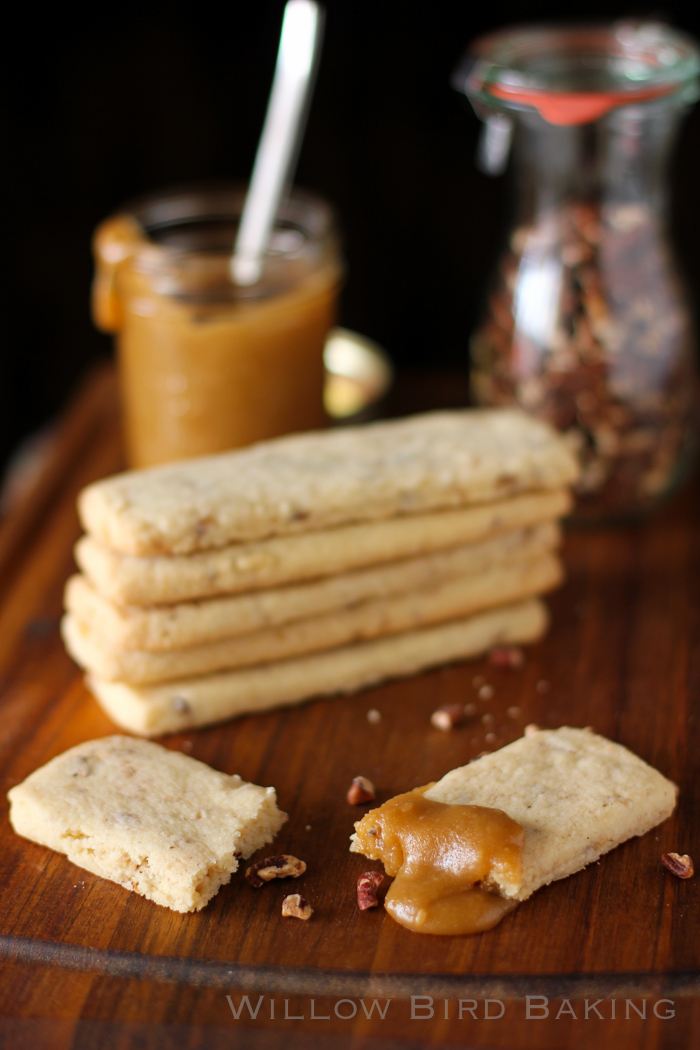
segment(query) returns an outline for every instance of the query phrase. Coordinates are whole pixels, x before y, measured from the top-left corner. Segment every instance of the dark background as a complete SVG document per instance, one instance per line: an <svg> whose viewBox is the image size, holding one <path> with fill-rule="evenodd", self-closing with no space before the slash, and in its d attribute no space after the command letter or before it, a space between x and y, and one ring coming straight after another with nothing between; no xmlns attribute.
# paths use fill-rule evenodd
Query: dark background
<svg viewBox="0 0 700 1050"><path fill-rule="evenodd" d="M90 362L110 352L110 340L93 330L89 317L90 237L96 224L129 197L186 180L249 177L274 67L283 0L233 1L223 10L204 4L110 8L83 18L59 16L52 24L33 7L18 12L22 26L7 36L0 74L3 80L3 229L0 370L0 468L18 442L57 412ZM450 87L449 78L468 40L493 27L524 21L655 16L700 36L700 5L673 1L662 8L585 2L494 2L477 5L377 0L328 0L324 51L296 182L328 197L339 209L349 273L341 304L341 322L381 342L401 368L465 367L468 335L477 318L486 282L506 227L509 178L489 179L473 167L478 123L466 100ZM698 239L700 235L700 111L696 110L683 128L673 162L674 236L693 295L700 290Z"/></svg>

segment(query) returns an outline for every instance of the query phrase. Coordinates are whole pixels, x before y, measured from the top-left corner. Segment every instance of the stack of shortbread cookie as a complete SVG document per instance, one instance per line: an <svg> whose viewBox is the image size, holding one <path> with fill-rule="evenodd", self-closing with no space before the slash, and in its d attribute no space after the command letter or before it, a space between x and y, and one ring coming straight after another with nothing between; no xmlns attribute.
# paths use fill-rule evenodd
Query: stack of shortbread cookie
<svg viewBox="0 0 700 1050"><path fill-rule="evenodd" d="M350 692L380 680L482 653L497 644L534 642L546 631L547 612L537 597L561 582L558 519L571 508L567 488L577 475L577 464L562 439L546 426L516 410L471 410L430 414L367 426L287 437L234 452L115 476L90 486L80 495L79 510L87 535L77 544L76 557L82 573L68 581L63 631L68 650L88 672L91 690L115 723L137 734L158 735L324 694Z"/></svg>

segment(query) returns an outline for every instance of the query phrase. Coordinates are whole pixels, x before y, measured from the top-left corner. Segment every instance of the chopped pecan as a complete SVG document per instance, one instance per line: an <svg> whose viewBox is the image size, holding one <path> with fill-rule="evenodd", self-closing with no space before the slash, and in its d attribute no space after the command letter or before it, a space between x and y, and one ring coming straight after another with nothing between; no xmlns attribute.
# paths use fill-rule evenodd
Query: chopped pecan
<svg viewBox="0 0 700 1050"><path fill-rule="evenodd" d="M524 662L524 654L521 648L514 646L497 646L490 650L488 658L490 663L494 666L517 669L523 666Z"/></svg>
<svg viewBox="0 0 700 1050"><path fill-rule="evenodd" d="M307 870L305 862L291 855L276 855L256 862L247 868L245 876L251 885L257 888L261 887L264 883L276 878L292 877L297 878Z"/></svg>
<svg viewBox="0 0 700 1050"><path fill-rule="evenodd" d="M359 876L357 883L357 901L359 910L363 911L378 905L377 889L384 879L384 875L376 871L368 871Z"/></svg>
<svg viewBox="0 0 700 1050"><path fill-rule="evenodd" d="M313 909L308 901L303 898L298 893L284 897L282 904L282 916L287 917L295 917L304 920L308 920L313 913Z"/></svg>
<svg viewBox="0 0 700 1050"><path fill-rule="evenodd" d="M430 720L432 725L440 730L447 731L464 722L465 718L464 708L459 704L452 704L450 705L443 705L433 712Z"/></svg>
<svg viewBox="0 0 700 1050"><path fill-rule="evenodd" d="M347 801L352 805L360 805L375 799L376 795L373 783L367 777L359 776L353 779L351 786L347 794Z"/></svg>
<svg viewBox="0 0 700 1050"><path fill-rule="evenodd" d="M661 860L665 867L673 874L679 878L683 879L687 879L692 877L694 873L694 867L692 859L689 855L680 855L677 853L662 854Z"/></svg>

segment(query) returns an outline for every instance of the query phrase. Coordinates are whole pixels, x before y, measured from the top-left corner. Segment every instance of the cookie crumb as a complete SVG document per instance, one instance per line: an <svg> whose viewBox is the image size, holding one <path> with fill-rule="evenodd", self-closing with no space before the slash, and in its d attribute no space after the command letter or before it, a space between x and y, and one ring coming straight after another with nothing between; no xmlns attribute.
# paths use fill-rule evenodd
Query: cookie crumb
<svg viewBox="0 0 700 1050"><path fill-rule="evenodd" d="M508 716L512 719L517 719L522 713L520 708L516 706L512 706L508 708L506 712Z"/></svg>
<svg viewBox="0 0 700 1050"><path fill-rule="evenodd" d="M549 681L542 679L537 682L535 687L537 692L540 694L544 694L548 693L551 687Z"/></svg>
<svg viewBox="0 0 700 1050"><path fill-rule="evenodd" d="M430 721L433 726L443 731L449 731L454 727L462 723L465 719L464 710L460 704L453 704L451 705L444 705L435 710L431 715Z"/></svg>
<svg viewBox="0 0 700 1050"><path fill-rule="evenodd" d="M494 688L490 684L486 683L479 688L478 693L480 700L489 700L493 698L494 692Z"/></svg>
<svg viewBox="0 0 700 1050"><path fill-rule="evenodd" d="M488 657L490 663L494 666L515 669L519 669L524 665L525 659L524 653L521 648L514 646L497 646L490 650Z"/></svg>
<svg viewBox="0 0 700 1050"><path fill-rule="evenodd" d="M476 714L478 709L476 703L471 702L464 705L464 713L467 718L472 717Z"/></svg>
<svg viewBox="0 0 700 1050"><path fill-rule="evenodd" d="M367 721L371 724L376 724L380 722L382 717L380 712L376 709L371 709L367 711Z"/></svg>

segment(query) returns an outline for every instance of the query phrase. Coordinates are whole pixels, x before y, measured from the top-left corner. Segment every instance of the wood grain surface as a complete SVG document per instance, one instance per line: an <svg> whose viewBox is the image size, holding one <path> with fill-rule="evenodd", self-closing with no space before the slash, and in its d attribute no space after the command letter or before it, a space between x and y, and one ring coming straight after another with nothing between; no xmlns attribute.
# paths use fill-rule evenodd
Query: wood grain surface
<svg viewBox="0 0 700 1050"><path fill-rule="evenodd" d="M564 547L569 582L550 599L554 627L520 670L495 669L484 659L446 668L349 697L323 700L165 739L165 744L250 781L273 786L290 818L273 847L303 857L309 870L295 886L316 908L310 923L280 917L287 882L252 889L239 872L204 911L192 916L175 914L71 865L65 858L13 835L3 793L40 765L75 743L115 731L85 689L57 634L64 581L73 569L71 548L79 533L74 497L86 482L120 468L121 450L113 375L107 369L90 378L57 428L52 455L36 488L0 527L0 739L2 908L0 912L0 1039L5 1047L333 1047L363 1050L459 1045L505 1047L692 1047L700 979L700 880L675 880L660 864L663 851L699 854L698 845L700 638L700 499L692 487L652 521L635 527L569 533ZM681 786L676 815L651 834L620 847L584 872L541 891L490 932L477 937L439 938L410 934L377 909L360 915L355 902L355 880L371 863L347 851L352 824L367 807L350 807L344 796L353 777L361 773L376 782L379 801L440 776L483 751L511 742L529 724L588 726L626 745ZM430 727L430 713L441 704L474 700L479 714L449 734ZM527 1018L527 996L546 997L549 1016ZM261 1006L256 1018L232 1015L244 993ZM384 1021L363 1011L374 1000L392 999ZM492 699L478 699L479 676L493 686ZM377 725L365 717L372 707L382 713Z"/></svg>

